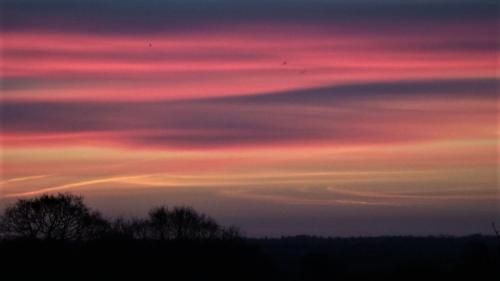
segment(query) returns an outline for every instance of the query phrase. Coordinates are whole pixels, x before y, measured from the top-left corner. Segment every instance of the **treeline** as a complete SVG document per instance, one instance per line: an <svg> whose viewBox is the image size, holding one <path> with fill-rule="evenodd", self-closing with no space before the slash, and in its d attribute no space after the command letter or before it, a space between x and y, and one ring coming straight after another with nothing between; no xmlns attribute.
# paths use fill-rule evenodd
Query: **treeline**
<svg viewBox="0 0 500 281"><path fill-rule="evenodd" d="M328 238L301 236L270 239L243 238L237 228L222 226L213 219L188 207L172 207L160 206L151 209L145 218L123 218L107 219L101 213L86 206L82 197L66 194L59 194L19 200L6 208L0 218L0 269L2 280L44 279L53 280L61 279L82 280L106 279L115 280L126 279L149 280L155 279L178 280L290 280L294 281L313 280L500 280L500 241L494 236L438 237L382 237L360 238Z"/></svg>
<svg viewBox="0 0 500 281"><path fill-rule="evenodd" d="M130 219L120 218L110 220L105 218L101 213L86 206L82 197L69 194L59 194L55 195L44 195L31 199L21 199L5 209L4 213L0 216L0 238L5 239L24 239L74 241L85 241L102 239L157 240L232 240L241 238L240 231L235 226L225 227L220 225L212 218L189 207L176 207L170 208L163 206L152 208L145 219L135 218Z"/></svg>
<svg viewBox="0 0 500 281"><path fill-rule="evenodd" d="M6 208L0 218L0 279L5 280L43 279L52 280L99 280L103 279L116 280L151 280L155 279L172 280L266 280L275 279L275 271L271 262L259 247L245 243L237 227L226 227L219 224L212 218L189 207L172 207L160 206L151 209L145 218L121 218L107 219L99 212L88 207L81 197L69 194L45 195L31 199L21 199Z"/></svg>

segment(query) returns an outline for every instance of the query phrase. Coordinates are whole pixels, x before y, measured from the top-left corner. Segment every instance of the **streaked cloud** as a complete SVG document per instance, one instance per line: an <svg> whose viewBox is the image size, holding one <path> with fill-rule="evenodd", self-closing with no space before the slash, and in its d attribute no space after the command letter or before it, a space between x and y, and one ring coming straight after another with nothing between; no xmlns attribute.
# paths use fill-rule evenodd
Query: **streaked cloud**
<svg viewBox="0 0 500 281"><path fill-rule="evenodd" d="M497 80L493 79L397 82L351 85L249 96L165 102L5 102L3 108L4 132L3 140L6 145L15 145L18 140L20 144L33 146L51 143L84 143L88 141L103 144L107 142L140 147L202 147L245 146L287 143L305 143L356 144L432 141L440 139L494 139L495 122L497 114Z"/></svg>
<svg viewBox="0 0 500 281"><path fill-rule="evenodd" d="M71 191L84 194L105 208L148 207L152 204L192 204L234 219L237 224L254 220L255 233L278 233L288 224L293 233L304 233L297 223L315 227L313 217L321 217L323 234L331 217L340 221L361 216L373 226L372 218L397 221L391 233L408 231L400 226L412 218L427 223L431 217L454 222L462 230L479 221L488 221L498 213L498 155L499 78L498 2L486 0L426 0L420 1L386 0L274 0L235 1L223 0L141 1L89 0L1 0L0 91L2 199L0 204L22 196ZM267 219L268 227L258 226Z"/></svg>

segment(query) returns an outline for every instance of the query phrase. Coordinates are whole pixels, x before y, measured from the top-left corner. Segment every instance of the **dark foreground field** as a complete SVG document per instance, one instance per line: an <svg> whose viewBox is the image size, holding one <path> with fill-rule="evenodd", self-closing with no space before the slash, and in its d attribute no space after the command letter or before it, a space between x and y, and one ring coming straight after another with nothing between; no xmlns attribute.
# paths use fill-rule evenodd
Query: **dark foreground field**
<svg viewBox="0 0 500 281"><path fill-rule="evenodd" d="M165 241L105 239L86 242L14 240L0 242L1 273L12 278L2 280L20 280L30 276L36 276L36 280L64 279L68 280L83 279L91 280L105 278L112 280L118 280L131 277L138 280L355 280L462 280L500 280L499 250L496 238L476 235L465 237L390 237L368 238L338 238L332 239L309 237L295 237L276 239L246 239L226 241Z"/></svg>

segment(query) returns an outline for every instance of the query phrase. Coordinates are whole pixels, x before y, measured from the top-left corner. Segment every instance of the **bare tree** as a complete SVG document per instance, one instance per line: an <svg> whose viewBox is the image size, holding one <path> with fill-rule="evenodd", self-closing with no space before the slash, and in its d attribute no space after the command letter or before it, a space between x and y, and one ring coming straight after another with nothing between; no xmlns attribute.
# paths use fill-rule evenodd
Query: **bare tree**
<svg viewBox="0 0 500 281"><path fill-rule="evenodd" d="M31 199L22 199L17 201L14 205L7 207L4 213L0 218L0 232L2 236L50 240L76 240L95 239L102 235L109 229L109 223L103 219L100 213L96 211L91 211L83 202L82 197L68 194L59 194L57 195L43 195L39 197Z"/></svg>
<svg viewBox="0 0 500 281"><path fill-rule="evenodd" d="M151 232L149 227L149 223L147 220L143 219L132 219L130 225L130 226L132 233L134 239L138 239L143 240L147 239L151 236L150 234Z"/></svg>
<svg viewBox="0 0 500 281"><path fill-rule="evenodd" d="M221 227L214 219L198 212L190 207L175 207L171 209L163 206L161 207L153 208L149 213L148 225L150 238L162 240L198 240L221 239L231 239L241 236L236 227L225 228Z"/></svg>
<svg viewBox="0 0 500 281"><path fill-rule="evenodd" d="M150 210L149 214L149 224L151 235L153 239L164 240L170 239L172 237L173 231L172 219L169 211L167 207L161 206L162 207L157 207Z"/></svg>
<svg viewBox="0 0 500 281"><path fill-rule="evenodd" d="M148 220L135 218L130 219L126 219L121 216L113 221L112 226L112 232L113 236L125 239L135 239L144 240L149 238L151 232L149 228L149 224Z"/></svg>
<svg viewBox="0 0 500 281"><path fill-rule="evenodd" d="M492 227L494 232L497 239L498 245L498 251L500 255L500 232L497 230L495 222L492 222Z"/></svg>
<svg viewBox="0 0 500 281"><path fill-rule="evenodd" d="M240 231L234 227L225 228L221 226L212 218L198 212L190 207L175 207L171 209L164 206L153 208L148 214L148 219L129 219L117 218L111 223L104 219L99 212L90 210L84 203L82 197L69 194L59 194L57 195L43 195L36 198L19 200L11 206L7 207L4 214L0 216L0 238L11 237L20 238L50 240L93 240L105 237L110 238L128 239L181 240L193 240L236 239L240 237Z"/></svg>
<svg viewBox="0 0 500 281"><path fill-rule="evenodd" d="M231 227L223 228L221 236L221 239L226 240L237 240L241 238L242 236L241 232L239 228L235 226L229 226Z"/></svg>
<svg viewBox="0 0 500 281"><path fill-rule="evenodd" d="M170 213L173 235L173 239L182 240L188 240L208 238L214 238L216 237L220 227L213 219L209 218L202 214L200 214L190 207L174 207Z"/></svg>

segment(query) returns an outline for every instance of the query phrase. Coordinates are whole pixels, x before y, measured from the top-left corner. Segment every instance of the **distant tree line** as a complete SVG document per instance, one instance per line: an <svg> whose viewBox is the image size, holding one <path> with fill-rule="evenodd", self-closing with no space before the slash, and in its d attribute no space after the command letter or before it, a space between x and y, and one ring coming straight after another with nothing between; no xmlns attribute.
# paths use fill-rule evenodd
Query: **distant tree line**
<svg viewBox="0 0 500 281"><path fill-rule="evenodd" d="M237 228L220 226L215 220L188 207L171 207L161 206L152 208L144 218L121 218L107 219L97 211L91 209L85 205L82 197L69 194L57 194L19 200L7 207L0 216L0 254L1 276L15 276L16 281L30 278L54 280L70 277L79 280L105 279L116 280L126 279L149 280L164 276L172 280L236 280L240 281L269 280L385 280L500 280L500 257L496 237L476 235L464 237L441 236L437 237L382 237L326 238L307 236L272 238L242 238Z"/></svg>
<svg viewBox="0 0 500 281"><path fill-rule="evenodd" d="M147 217L143 219L135 218L131 219L119 218L111 220L105 219L101 213L86 206L82 197L69 194L59 194L55 195L44 195L30 199L21 199L6 208L0 218L0 238L5 239L19 238L24 239L50 240L85 241L109 238L118 239L165 240L232 240L241 238L240 230L234 226L226 227L220 225L212 218L198 212L190 207L177 207L169 208L165 206L156 207L150 210Z"/></svg>

